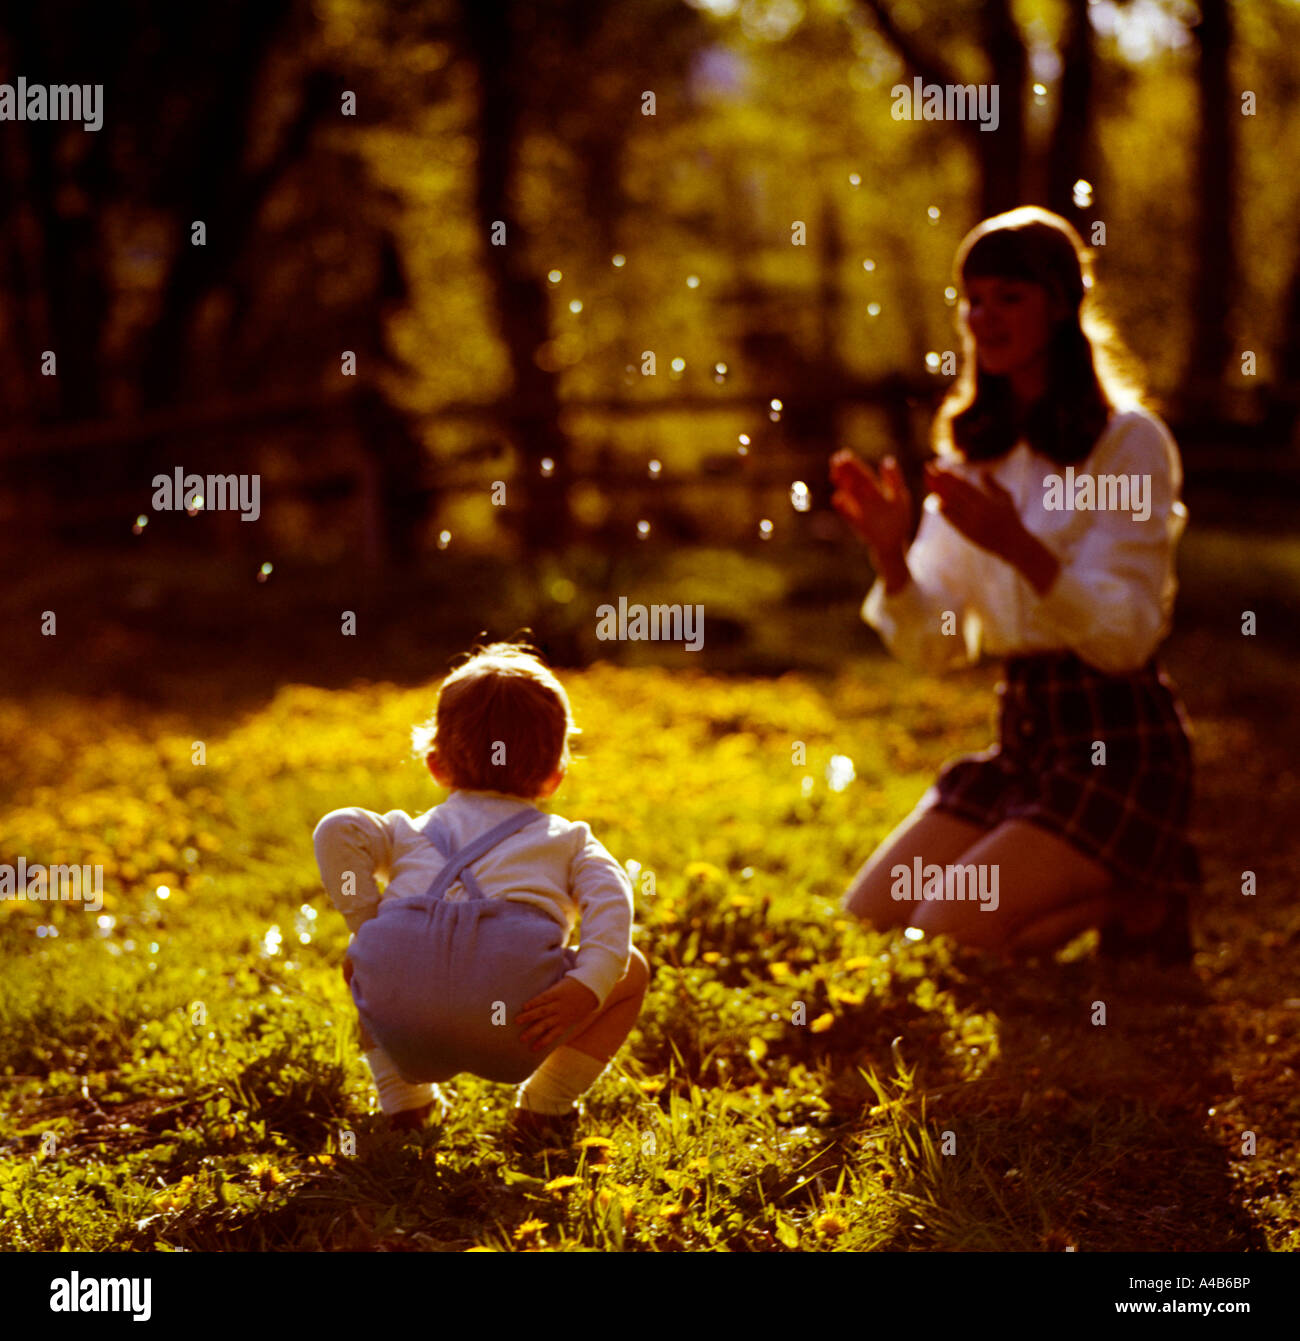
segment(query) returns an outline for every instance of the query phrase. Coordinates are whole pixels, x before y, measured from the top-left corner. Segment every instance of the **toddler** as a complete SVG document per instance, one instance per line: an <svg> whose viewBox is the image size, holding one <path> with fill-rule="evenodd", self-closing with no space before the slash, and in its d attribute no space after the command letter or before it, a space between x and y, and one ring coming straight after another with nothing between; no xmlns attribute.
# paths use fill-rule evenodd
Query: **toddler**
<svg viewBox="0 0 1300 1341"><path fill-rule="evenodd" d="M433 719L413 732L415 746L450 797L417 819L400 810L381 814L353 807L332 811L314 829L315 852L325 888L353 933L344 970L361 1023L362 1043L383 1110L395 1128L418 1126L441 1099L435 1084L462 1072L521 1086L510 1122L517 1136L568 1139L577 1123L576 1106L628 1035L639 1013L648 980L646 961L631 945L632 897L627 874L586 825L543 812L535 805L553 794L565 776L574 727L567 694L552 672L525 645L495 644L475 652L441 684ZM580 946L566 949L578 913L582 918Z"/></svg>

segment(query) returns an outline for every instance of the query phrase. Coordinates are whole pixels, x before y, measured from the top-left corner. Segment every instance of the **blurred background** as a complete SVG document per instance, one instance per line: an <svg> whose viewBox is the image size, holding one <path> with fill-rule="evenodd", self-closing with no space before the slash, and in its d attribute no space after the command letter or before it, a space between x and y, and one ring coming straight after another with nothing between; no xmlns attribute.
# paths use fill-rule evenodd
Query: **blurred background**
<svg viewBox="0 0 1300 1341"><path fill-rule="evenodd" d="M476 636L530 629L556 663L647 660L763 672L828 666L876 645L856 613L872 575L864 552L827 504L826 458L838 445L919 465L957 339L953 256L964 233L987 214L1034 202L1068 217L1095 251L1101 303L1131 348L1184 452L1190 513L1177 630L1236 635L1243 607L1260 612L1261 638L1283 656L1296 642L1300 549L1294 517L1300 494L1300 2L1287 0L574 0L525 4L491 0L235 0L207 7L138 0L98 9L50 0L0 18L0 81L103 84L103 124L0 121L0 610L9 633L0 693L53 687L167 700L238 698L288 680L429 679ZM596 641L596 605L619 598L705 605L705 649ZM259 474L262 513L154 511L152 477L176 471ZM1000 123L894 120L892 85L996 82ZM58 615L58 655L39 627L47 610ZM340 611L356 611L357 637L340 635Z"/></svg>

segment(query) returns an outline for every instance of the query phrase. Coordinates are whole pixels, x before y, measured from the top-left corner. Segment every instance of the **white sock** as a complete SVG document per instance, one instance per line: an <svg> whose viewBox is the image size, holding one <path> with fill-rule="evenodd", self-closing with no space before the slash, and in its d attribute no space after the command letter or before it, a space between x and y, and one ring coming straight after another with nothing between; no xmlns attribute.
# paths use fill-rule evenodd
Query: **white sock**
<svg viewBox="0 0 1300 1341"><path fill-rule="evenodd" d="M608 1065L608 1061L598 1059L573 1048L562 1046L551 1053L519 1092L517 1107L541 1114L560 1115L570 1112L579 1097L587 1091Z"/></svg>
<svg viewBox="0 0 1300 1341"><path fill-rule="evenodd" d="M424 1106L437 1098L436 1087L429 1083L413 1084L405 1080L382 1048L377 1047L363 1054L375 1083L383 1113L389 1115Z"/></svg>

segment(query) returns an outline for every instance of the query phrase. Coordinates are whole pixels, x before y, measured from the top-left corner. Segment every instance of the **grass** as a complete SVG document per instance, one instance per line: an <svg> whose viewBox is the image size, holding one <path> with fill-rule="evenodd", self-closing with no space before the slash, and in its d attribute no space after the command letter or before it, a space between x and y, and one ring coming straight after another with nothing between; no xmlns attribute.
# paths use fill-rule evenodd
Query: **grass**
<svg viewBox="0 0 1300 1341"><path fill-rule="evenodd" d="M772 680L600 665L567 675L584 749L552 808L584 821L636 875L638 941L655 971L645 1010L625 1050L588 1096L582 1147L514 1157L501 1141L511 1091L467 1076L453 1081L448 1122L413 1136L389 1135L373 1104L340 967L347 931L319 888L309 837L317 818L341 804L421 812L442 795L404 752L408 725L428 714L432 686L279 687L221 728L197 701L166 710L60 692L0 701L2 859L103 864L106 902L99 916L72 906L0 902L0 1074L0 1249L779 1250L865 1249L1198 1250L1300 1247L1296 1187L1300 1000L1295 999L1294 827L1297 741L1287 660L1231 637L1207 634L1175 643L1171 660L1198 725L1199 835L1211 887L1197 914L1194 974L1103 965L1086 937L1054 959L1007 971L943 940L917 943L851 926L835 910L846 877L918 798L944 757L989 741L993 670L937 682L870 657ZM833 754L851 758L856 779L834 791L825 770ZM1259 894L1240 895L1242 870L1256 871ZM793 741L805 742L807 766L791 765Z"/></svg>

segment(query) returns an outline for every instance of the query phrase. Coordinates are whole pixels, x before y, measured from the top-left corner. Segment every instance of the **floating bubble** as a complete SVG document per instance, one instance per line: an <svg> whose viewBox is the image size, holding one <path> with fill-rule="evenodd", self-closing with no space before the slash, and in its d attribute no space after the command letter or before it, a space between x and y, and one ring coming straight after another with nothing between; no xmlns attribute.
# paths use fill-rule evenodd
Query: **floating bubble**
<svg viewBox="0 0 1300 1341"><path fill-rule="evenodd" d="M783 407L783 402L779 399L773 398L770 402L770 406L771 410L779 412Z"/></svg>
<svg viewBox="0 0 1300 1341"><path fill-rule="evenodd" d="M652 479L656 479L660 477L662 469L661 461L653 458L648 464L648 474Z"/></svg>
<svg viewBox="0 0 1300 1341"><path fill-rule="evenodd" d="M863 260L862 264L864 271L873 272L876 267L876 262L871 258L867 258Z"/></svg>
<svg viewBox="0 0 1300 1341"><path fill-rule="evenodd" d="M553 269L548 272L548 279L550 283L557 284L562 280L562 272L558 269Z"/></svg>
<svg viewBox="0 0 1300 1341"><path fill-rule="evenodd" d="M107 914L100 914L97 919L97 925L101 932L105 934L111 930L115 924L116 919L112 916Z"/></svg>
<svg viewBox="0 0 1300 1341"><path fill-rule="evenodd" d="M269 561L263 563L260 567L257 574L257 581L264 583L269 577L273 570L273 565Z"/></svg>
<svg viewBox="0 0 1300 1341"><path fill-rule="evenodd" d="M807 485L802 481L795 481L790 488L790 501L795 511L803 513L809 511L811 507L811 494Z"/></svg>
<svg viewBox="0 0 1300 1341"><path fill-rule="evenodd" d="M650 522L646 520L639 520L637 523L637 529L638 539L644 540L649 535L651 528Z"/></svg>
<svg viewBox="0 0 1300 1341"><path fill-rule="evenodd" d="M204 506L204 498L202 494L197 494L194 498L191 504L186 507L187 516L195 516Z"/></svg>
<svg viewBox="0 0 1300 1341"><path fill-rule="evenodd" d="M132 528L134 534L138 535L141 534L148 523L148 518L143 514L138 515Z"/></svg>
<svg viewBox="0 0 1300 1341"><path fill-rule="evenodd" d="M825 775L829 789L834 792L843 792L856 777L853 761L850 757L842 755L834 755L826 766Z"/></svg>
<svg viewBox="0 0 1300 1341"><path fill-rule="evenodd" d="M801 796L806 799L812 795L814 788L814 779L810 776L804 776L801 780Z"/></svg>
<svg viewBox="0 0 1300 1341"><path fill-rule="evenodd" d="M773 523L768 519L762 519L759 523L758 529L760 538L765 541L770 539L773 533Z"/></svg>
<svg viewBox="0 0 1300 1341"><path fill-rule="evenodd" d="M931 351L926 354L925 359L927 368L930 372L934 372L938 370L941 362L941 357L937 352Z"/></svg>
<svg viewBox="0 0 1300 1341"><path fill-rule="evenodd" d="M944 294L945 302L949 305L954 304L959 296L956 287L949 285L944 290Z"/></svg>
<svg viewBox="0 0 1300 1341"><path fill-rule="evenodd" d="M713 371L713 380L720 385L725 379L728 373L728 367L726 363L720 361L715 363Z"/></svg>
<svg viewBox="0 0 1300 1341"><path fill-rule="evenodd" d="M855 172L849 174L849 184L855 188L859 187L861 183L861 178L859 174Z"/></svg>
<svg viewBox="0 0 1300 1341"><path fill-rule="evenodd" d="M695 289L699 287L700 281L699 277L693 274L686 277L686 286L691 289Z"/></svg>
<svg viewBox="0 0 1300 1341"><path fill-rule="evenodd" d="M1036 81L1033 85L1033 92L1036 98L1041 98L1046 96L1047 90L1045 85Z"/></svg>
<svg viewBox="0 0 1300 1341"><path fill-rule="evenodd" d="M626 262L626 257L620 253L614 255L611 259L612 265L616 268L623 268Z"/></svg>
<svg viewBox="0 0 1300 1341"><path fill-rule="evenodd" d="M748 434L743 433L739 435L738 440L739 444L743 447L749 447L751 440Z"/></svg>
<svg viewBox="0 0 1300 1341"><path fill-rule="evenodd" d="M165 885L161 885L156 888L155 893L156 897L164 901L169 899L171 892L169 887Z"/></svg>
<svg viewBox="0 0 1300 1341"><path fill-rule="evenodd" d="M672 371L680 374L685 368L686 364L684 359L680 357L676 357L671 362L670 366Z"/></svg>
<svg viewBox="0 0 1300 1341"><path fill-rule="evenodd" d="M867 312L869 316L874 317L880 314L881 306L878 302L870 302L867 307Z"/></svg>
<svg viewBox="0 0 1300 1341"><path fill-rule="evenodd" d="M918 942L924 939L925 933L921 928L913 927L907 927L904 932L904 937L910 941Z"/></svg>
<svg viewBox="0 0 1300 1341"><path fill-rule="evenodd" d="M738 446L737 452L739 456L746 457L749 452L749 447L743 441L740 446Z"/></svg>
<svg viewBox="0 0 1300 1341"><path fill-rule="evenodd" d="M272 956L279 953L283 937L281 929L277 924L267 930L262 940L262 953L267 956Z"/></svg>
<svg viewBox="0 0 1300 1341"><path fill-rule="evenodd" d="M448 547L452 538L452 533L448 530L443 529L439 534L437 541L437 546L439 550L446 550Z"/></svg>
<svg viewBox="0 0 1300 1341"><path fill-rule="evenodd" d="M754 867L748 866L743 868L740 874L740 878L743 880L749 880L753 878L755 874Z"/></svg>
<svg viewBox="0 0 1300 1341"><path fill-rule="evenodd" d="M553 475L555 467L554 459L547 457L543 457L540 463L540 472L543 478L549 478Z"/></svg>
<svg viewBox="0 0 1300 1341"><path fill-rule="evenodd" d="M1087 208L1092 204L1093 196L1093 188L1091 183L1084 179L1079 179L1073 185L1072 191L1073 195L1073 204L1078 208Z"/></svg>
<svg viewBox="0 0 1300 1341"><path fill-rule="evenodd" d="M642 869L642 864L638 861L634 859L628 859L625 863L625 868L630 880L635 881Z"/></svg>
<svg viewBox="0 0 1300 1341"><path fill-rule="evenodd" d="M938 206L931 205L927 210L928 217L931 223L937 222L942 214Z"/></svg>
<svg viewBox="0 0 1300 1341"><path fill-rule="evenodd" d="M583 301L576 299L570 301L569 308L570 312L576 315L583 310Z"/></svg>

